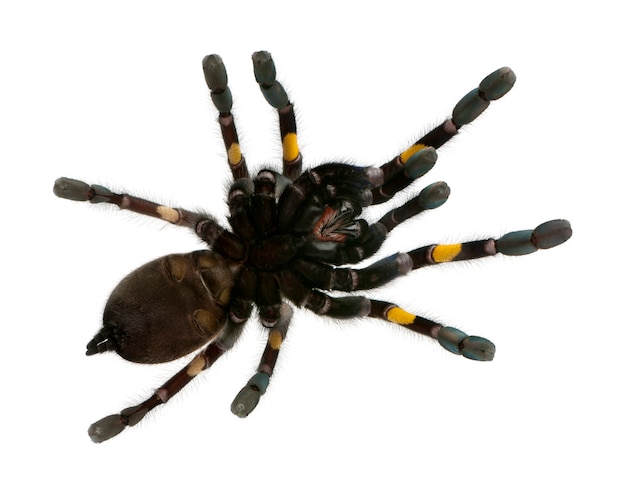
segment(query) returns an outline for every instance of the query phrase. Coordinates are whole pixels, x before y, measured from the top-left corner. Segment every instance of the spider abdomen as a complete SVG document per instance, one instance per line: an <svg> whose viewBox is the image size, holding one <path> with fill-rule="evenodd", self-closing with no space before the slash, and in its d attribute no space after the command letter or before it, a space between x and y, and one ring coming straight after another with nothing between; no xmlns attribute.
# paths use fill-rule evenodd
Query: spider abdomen
<svg viewBox="0 0 626 501"><path fill-rule="evenodd" d="M127 360L142 363L157 363L171 361L192 352L214 339L221 331L225 323L233 280L233 272L223 258L210 251L199 251L188 254L173 254L151 261L127 275L113 291L106 305L103 317L103 327L88 346L87 355L109 350L113 350Z"/></svg>

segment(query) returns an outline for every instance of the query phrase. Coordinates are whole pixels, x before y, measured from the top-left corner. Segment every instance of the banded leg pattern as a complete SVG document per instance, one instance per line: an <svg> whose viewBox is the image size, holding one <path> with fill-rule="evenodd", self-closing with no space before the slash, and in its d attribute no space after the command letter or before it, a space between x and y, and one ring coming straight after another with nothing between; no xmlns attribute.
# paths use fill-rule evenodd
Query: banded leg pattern
<svg viewBox="0 0 626 501"><path fill-rule="evenodd" d="M446 183L441 181L432 184L423 189L418 195L401 206L390 211L382 217L379 221L386 229L389 232L402 222L425 211L437 208L444 204L447 200L450 194L450 189Z"/></svg>
<svg viewBox="0 0 626 501"><path fill-rule="evenodd" d="M254 52L252 58L255 78L266 101L277 110L279 117L279 124L283 154L283 173L287 178L294 180L302 174L302 159L297 140L296 122L293 105L289 100L288 96L282 85L276 79L276 69L270 53L266 51Z"/></svg>
<svg viewBox="0 0 626 501"><path fill-rule="evenodd" d="M572 234L572 230L569 221L559 219L543 223L533 230L516 231L508 233L498 239L488 239L462 243L433 245L419 248L408 252L413 264L413 269L446 262L468 260L495 255L497 253L514 256L529 254L541 249L548 249L561 244L568 240Z"/></svg>
<svg viewBox="0 0 626 501"><path fill-rule="evenodd" d="M208 216L179 208L174 208L166 206L127 194L121 194L115 193L105 187L97 185L90 185L82 181L68 178L60 178L55 181L53 191L58 197L76 201L88 201L92 203L107 203L115 205L121 209L156 218L172 224L193 229L197 235L215 250L235 260L242 259L245 253L244 245L238 237L218 224L214 219Z"/></svg>
<svg viewBox="0 0 626 501"><path fill-rule="evenodd" d="M215 54L211 54L203 59L202 64L205 80L211 92L211 98L219 113L218 120L227 154L228 163L230 167L234 180L250 177L247 167L244 157L241 152L238 136L233 115L231 111L233 103L232 96L228 83L226 68L220 56Z"/></svg>
<svg viewBox="0 0 626 501"><path fill-rule="evenodd" d="M56 180L53 190L56 196L75 201L87 201L91 203L106 203L115 205L121 209L160 219L169 223L190 228L195 230L198 223L206 218L206 216L183 209L169 207L130 195L114 193L108 188L98 185L90 185L82 181L63 177Z"/></svg>
<svg viewBox="0 0 626 501"><path fill-rule="evenodd" d="M432 157L432 149L437 149L454 137L462 126L472 122L488 107L491 101L501 98L513 87L516 77L513 71L507 67L503 67L484 78L477 87L461 99L454 108L451 117L421 138L409 148L381 167L384 173L384 183L373 191L373 205L387 201L399 191L410 185L413 181L427 172L428 168L421 167L422 163L427 163L425 157Z"/></svg>
<svg viewBox="0 0 626 501"><path fill-rule="evenodd" d="M372 308L369 316L400 325L413 331L437 339L440 345L448 351L472 360L483 361L492 361L495 355L495 345L487 339L477 336L469 336L462 331L452 327L445 327L434 321L412 314L392 303L372 299Z"/></svg>
<svg viewBox="0 0 626 501"><path fill-rule="evenodd" d="M280 311L280 317L275 326L271 328L268 334L268 340L256 373L240 391L231 404L231 411L236 415L240 417L246 417L254 410L258 403L261 396L265 393L268 386L276 364L280 348L285 338L293 313L292 307L283 302Z"/></svg>
<svg viewBox="0 0 626 501"><path fill-rule="evenodd" d="M123 410L118 414L108 416L97 421L89 427L88 434L93 442L100 443L113 437L121 432L128 426L133 426L140 422L148 412L167 401L184 387L201 372L212 366L226 351L232 347L242 331L243 324L236 324L229 322L218 340L208 346L194 357L189 363L154 392L152 396L140 404Z"/></svg>
<svg viewBox="0 0 626 501"><path fill-rule="evenodd" d="M498 239L488 239L452 244L438 244L426 246L409 251L388 256L362 269L355 269L348 267L337 268L333 266L307 259L298 259L293 264L292 271L309 286L328 290L351 291L374 289L389 282L409 272L423 267L455 261L469 260L492 256L498 253L514 256L532 253L540 249L547 249L561 244L571 237L572 231L569 222L564 220L552 220L542 224L533 230L516 231L508 233Z"/></svg>

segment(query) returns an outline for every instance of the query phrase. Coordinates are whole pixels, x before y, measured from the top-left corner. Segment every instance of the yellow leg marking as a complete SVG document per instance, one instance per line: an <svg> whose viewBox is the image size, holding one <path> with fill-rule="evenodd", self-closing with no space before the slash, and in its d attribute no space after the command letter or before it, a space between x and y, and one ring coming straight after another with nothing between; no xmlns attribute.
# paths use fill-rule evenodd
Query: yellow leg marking
<svg viewBox="0 0 626 501"><path fill-rule="evenodd" d="M400 155L400 163L405 164L411 156L422 149L426 147L426 145L420 144L415 144L409 148L402 153Z"/></svg>
<svg viewBox="0 0 626 501"><path fill-rule="evenodd" d="M432 258L434 262L439 263L452 261L459 253L463 245L459 243L458 244L442 245L437 245L432 251Z"/></svg>
<svg viewBox="0 0 626 501"><path fill-rule="evenodd" d="M195 376L201 372L205 367L205 360L202 355L198 355L192 360L187 368L186 373L190 376Z"/></svg>
<svg viewBox="0 0 626 501"><path fill-rule="evenodd" d="M269 338L269 345L272 349L277 350L279 349L282 343L282 336L280 332L276 330L272 330L270 333Z"/></svg>
<svg viewBox="0 0 626 501"><path fill-rule="evenodd" d="M180 218L180 214L177 210L170 207L164 206L157 206L156 210L160 218L168 222L175 224L179 222Z"/></svg>
<svg viewBox="0 0 626 501"><path fill-rule="evenodd" d="M227 153L228 157L228 160L231 165L237 165L241 162L242 156L239 143L233 143L228 149Z"/></svg>
<svg viewBox="0 0 626 501"><path fill-rule="evenodd" d="M404 325L412 324L416 316L396 306L391 308L386 314L387 320L397 324Z"/></svg>
<svg viewBox="0 0 626 501"><path fill-rule="evenodd" d="M294 133L287 133L284 138L282 143L283 147L283 156L284 160L289 162L295 160L299 154L299 150L297 142L297 135Z"/></svg>

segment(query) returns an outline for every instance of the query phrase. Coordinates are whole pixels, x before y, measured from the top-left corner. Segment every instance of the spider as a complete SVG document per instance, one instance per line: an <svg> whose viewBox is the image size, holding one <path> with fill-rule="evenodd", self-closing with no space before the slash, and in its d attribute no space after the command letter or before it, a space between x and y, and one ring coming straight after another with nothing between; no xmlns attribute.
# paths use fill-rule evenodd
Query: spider
<svg viewBox="0 0 626 501"><path fill-rule="evenodd" d="M201 349L189 363L141 403L94 422L87 431L94 443L108 440L139 421L156 406L163 404L234 345L256 305L261 324L268 330L267 341L257 371L233 400L231 411L241 418L251 414L266 391L291 320L292 304L335 319L370 317L387 321L436 339L444 349L473 360L488 361L494 358L495 346L491 341L407 312L396 304L359 295L329 295L325 291L353 292L376 288L416 269L447 262L480 258L497 254L521 255L562 244L573 234L568 220L550 220L531 230L510 232L499 238L444 245L432 245L390 255L362 268L347 267L375 255L390 231L409 218L442 205L451 193L445 182L436 182L422 189L420 193L371 224L359 216L368 205L384 203L430 170L438 159L436 151L485 110L491 101L506 95L516 80L514 72L506 67L493 72L456 104L451 116L397 156L380 167L361 167L343 163L327 163L302 171L302 156L298 146L294 108L279 80L270 53L263 51L252 54L255 77L266 100L278 113L283 156L282 173L264 167L252 177L240 149L225 66L218 54L203 58L203 72L215 106L233 180L227 196L230 229L221 226L211 215L170 207L69 178L57 179L53 193L69 200L110 204L193 230L211 248L184 254L170 254L145 264L125 277L112 292L103 312L103 326L87 345L86 355L114 351L132 363L160 363L174 360Z"/></svg>

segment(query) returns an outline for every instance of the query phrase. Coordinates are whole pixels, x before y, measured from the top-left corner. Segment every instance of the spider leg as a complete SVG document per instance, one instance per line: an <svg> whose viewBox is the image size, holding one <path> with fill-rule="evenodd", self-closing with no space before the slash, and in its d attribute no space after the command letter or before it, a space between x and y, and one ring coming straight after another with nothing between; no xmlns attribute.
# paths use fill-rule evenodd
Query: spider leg
<svg viewBox="0 0 626 501"><path fill-rule="evenodd" d="M233 232L245 241L249 241L255 236L255 229L249 217L250 197L254 191L254 182L249 178L242 178L231 185L228 197L228 204L230 215L228 219Z"/></svg>
<svg viewBox="0 0 626 501"><path fill-rule="evenodd" d="M412 270L412 261L407 253L397 253L386 257L362 269L356 269L348 267L336 267L312 260L298 259L292 264L292 269L307 286L327 290L333 290L349 292L377 288Z"/></svg>
<svg viewBox="0 0 626 501"><path fill-rule="evenodd" d="M262 93L268 103L278 111L279 123L283 154L283 173L287 178L294 180L300 176L302 171L302 159L297 140L296 122L293 105L289 100L288 96L282 85L276 79L276 69L270 53L266 51L254 52L252 58L255 78L260 87Z"/></svg>
<svg viewBox="0 0 626 501"><path fill-rule="evenodd" d="M339 268L311 260L299 259L293 262L292 271L309 286L329 290L351 291L372 289L385 284L409 272L423 267L447 262L477 259L494 255L498 253L514 256L528 254L541 249L547 249L562 244L570 238L572 231L569 222L565 220L552 220L542 224L533 230L526 230L507 233L498 239L486 239L461 243L432 245L421 247L405 253L398 253L384 258L362 269L355 269L347 267Z"/></svg>
<svg viewBox="0 0 626 501"><path fill-rule="evenodd" d="M276 223L277 206L276 201L291 183L289 179L279 173L263 168L254 179L247 178L241 179L231 185L228 197L228 204L230 212L229 221L234 233L244 241L250 241L257 237L263 237Z"/></svg>
<svg viewBox="0 0 626 501"><path fill-rule="evenodd" d="M228 163L235 180L248 177L249 175L245 159L241 152L238 136L233 115L231 113L233 101L231 92L228 86L228 80L225 66L220 56L215 54L205 56L202 62L203 70L206 82L211 92L211 98L215 106L219 112L218 120L227 154Z"/></svg>
<svg viewBox="0 0 626 501"><path fill-rule="evenodd" d="M275 324L269 331L267 344L263 353L256 373L239 392L231 404L231 411L236 415L240 417L245 417L249 415L257 405L261 397L265 392L268 386L276 364L281 344L284 340L293 314L293 309L286 303L280 304L280 315Z"/></svg>
<svg viewBox="0 0 626 501"><path fill-rule="evenodd" d="M371 300L371 310L369 316L400 325L413 331L437 339L440 345L448 351L455 354L460 355L472 360L483 361L491 361L495 354L495 345L487 339L477 336L469 336L462 331L453 327L446 327L429 319L412 314L392 303L376 300Z"/></svg>
<svg viewBox="0 0 626 501"><path fill-rule="evenodd" d="M256 233L257 237L262 238L269 232L275 223L276 217L276 201L274 195L275 180L272 173L268 171L262 171L254 180L254 184L255 188L254 193L250 198L249 214Z"/></svg>
<svg viewBox="0 0 626 501"><path fill-rule="evenodd" d="M99 443L108 440L121 432L128 426L134 426L144 418L147 413L156 407L167 402L173 396L177 393L201 372L209 368L228 350L233 346L243 330L243 323L228 322L224 331L219 338L195 356L189 363L154 392L152 396L140 404L123 410L118 414L108 416L97 421L89 427L88 433L93 442Z"/></svg>
<svg viewBox="0 0 626 501"><path fill-rule="evenodd" d="M105 187L98 185L91 185L79 180L62 177L56 180L53 190L55 195L61 198L76 201L88 201L92 203L106 203L118 206L121 209L160 219L169 223L195 229L198 222L206 218L206 216L183 209L169 207L130 195L115 193Z"/></svg>
<svg viewBox="0 0 626 501"><path fill-rule="evenodd" d="M256 297L257 285L257 275L253 270L248 267L243 267L240 271L235 280L232 293L232 301L230 307L229 315L231 320L236 323L240 323L244 322L250 317L252 310L254 301Z"/></svg>
<svg viewBox="0 0 626 501"><path fill-rule="evenodd" d="M281 298L279 282L274 273L260 272L257 275L257 286L255 302L259 309L259 315L262 325L271 328L275 326L282 314L281 307Z"/></svg>
<svg viewBox="0 0 626 501"><path fill-rule="evenodd" d="M313 289L303 284L299 276L294 272L290 270L285 270L280 273L280 288L284 295L292 302L300 307L305 307L317 314L339 319L353 318L367 316L370 312L370 300L363 296L355 296L333 297L326 294L318 290Z"/></svg>
<svg viewBox="0 0 626 501"><path fill-rule="evenodd" d="M533 230L526 230L510 232L497 239L487 239L455 244L445 244L426 246L407 252L412 261L412 269L453 261L470 260L494 255L498 253L513 256L529 254L541 249L548 249L561 244L568 240L573 233L569 222L565 220L552 220L541 224Z"/></svg>
<svg viewBox="0 0 626 501"><path fill-rule="evenodd" d="M379 187L373 190L373 204L385 202L426 172L421 166L424 159L419 157L424 155L423 150L431 151L426 156L432 156L434 149L439 148L457 134L460 128L476 119L489 105L491 101L499 99L507 93L515 83L516 77L510 68L504 67L492 73L482 80L478 87L470 92L460 100L454 108L451 117L425 135L410 147L380 168L384 171L384 183Z"/></svg>
<svg viewBox="0 0 626 501"><path fill-rule="evenodd" d="M117 206L122 209L159 219L175 225L187 227L195 231L198 236L210 245L216 251L235 260L243 258L245 252L244 245L238 237L221 226L212 218L208 216L179 208L173 208L130 195L115 193L105 187L98 185L89 185L83 181L67 178L60 178L55 181L54 192L58 197L76 201L88 201L92 203L108 203Z"/></svg>
<svg viewBox="0 0 626 501"><path fill-rule="evenodd" d="M404 221L426 210L434 209L444 204L447 200L450 194L450 190L448 186L445 182L436 182L426 187L416 196L401 206L391 210L382 217L378 222L384 226L388 232Z"/></svg>
<svg viewBox="0 0 626 501"><path fill-rule="evenodd" d="M452 261L467 260L490 256L500 253L513 256L528 254L541 249L548 249L568 241L572 233L570 222L563 220L553 220L542 224L533 230L526 230L507 233L498 239L490 239L454 244L425 246L406 253L401 253L386 257L362 269L339 268L316 262L299 259L293 263L293 271L283 272L281 279L286 296L299 305L303 305L319 314L325 314L320 304L343 304L343 300L354 300L353 306L360 305L362 309L358 312L355 308L350 312L343 306L341 319L365 315L398 324L414 331L437 339L441 346L453 353L462 355L469 359L486 361L494 359L495 347L489 340L476 336L469 336L458 329L444 326L431 320L412 314L391 303L359 297L333 298L308 287L347 291L370 289L383 285L413 269ZM370 311L365 313L365 304Z"/></svg>

